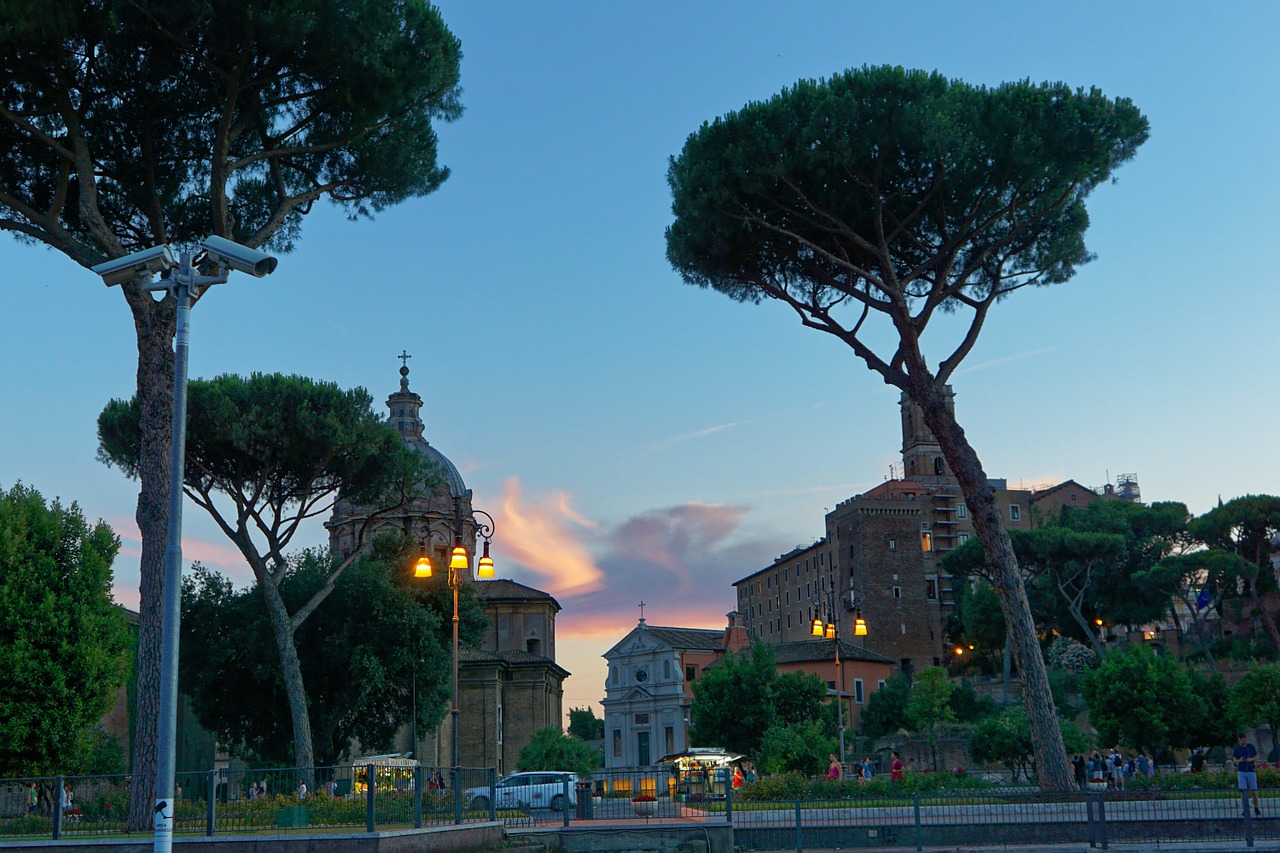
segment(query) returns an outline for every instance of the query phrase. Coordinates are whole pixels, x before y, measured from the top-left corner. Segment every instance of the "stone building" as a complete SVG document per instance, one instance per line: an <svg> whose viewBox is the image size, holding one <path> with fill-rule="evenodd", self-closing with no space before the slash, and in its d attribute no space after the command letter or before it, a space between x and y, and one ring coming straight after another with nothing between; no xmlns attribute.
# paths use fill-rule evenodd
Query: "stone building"
<svg viewBox="0 0 1280 853"><path fill-rule="evenodd" d="M774 645L808 639L814 618L837 622L840 639L892 659L897 670L909 675L924 666L944 664L950 652L944 633L946 618L955 611L957 594L953 579L941 567L942 556L976 535L962 493L937 440L925 424L921 410L905 394L900 398L902 475L839 503L825 518L825 536L809 546L798 547L735 583L738 607L748 633ZM1122 475L1119 488L1092 490L1072 480L1044 489L1011 489L1003 479L991 479L996 503L1008 530L1029 530L1036 519L1054 517L1062 506L1084 506L1096 499L1137 499L1136 476ZM861 611L870 629L864 638L854 635L854 618ZM954 393L947 388L946 403L954 412Z"/></svg>
<svg viewBox="0 0 1280 853"><path fill-rule="evenodd" d="M490 625L481 648L462 647L459 654L459 760L463 767L496 767L500 773L514 771L519 754L539 728L562 726L563 681L570 674L555 661L555 615L561 608L551 595L510 580L475 580L468 567L460 580L472 585ZM424 438L423 399L409 388L407 365L401 368L400 389L388 397L389 425L441 472L443 484L389 515L371 518L370 509L339 500L327 525L332 552L344 558L363 543L369 543L384 527L407 533L427 546L433 566L447 567L449 553L458 535L468 554L468 566L474 566L478 535L483 533L472 510L472 495L455 465ZM450 762L451 723L447 714L436 733L419 732L419 743L413 744L407 730L402 733L397 749L412 752L426 765L447 766Z"/></svg>
<svg viewBox="0 0 1280 853"><path fill-rule="evenodd" d="M730 612L724 630L651 626L642 617L636 627L603 655L609 664L603 705L605 736L605 769L642 769L659 761L663 756L686 751L691 745L688 740L689 710L692 704L692 686L705 667L722 658L727 651L736 651L748 645L748 637L737 612Z"/></svg>

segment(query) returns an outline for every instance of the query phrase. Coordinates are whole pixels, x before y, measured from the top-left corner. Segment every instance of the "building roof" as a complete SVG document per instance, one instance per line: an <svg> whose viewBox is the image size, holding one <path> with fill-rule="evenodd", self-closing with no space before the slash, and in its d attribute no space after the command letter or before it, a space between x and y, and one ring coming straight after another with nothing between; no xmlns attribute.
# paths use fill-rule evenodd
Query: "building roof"
<svg viewBox="0 0 1280 853"><path fill-rule="evenodd" d="M787 664L828 660L834 660L835 643L822 637L809 640L792 641L773 645L776 664ZM892 659L884 655L856 645L846 640L839 640L840 657L842 661L858 661L889 664L895 664Z"/></svg>
<svg viewBox="0 0 1280 853"><path fill-rule="evenodd" d="M800 545L774 559L773 564L757 570L733 583L734 587L747 582L763 573L774 569L781 564L808 552L822 548L828 543L825 536L806 546Z"/></svg>
<svg viewBox="0 0 1280 853"><path fill-rule="evenodd" d="M673 627L652 626L642 623L639 627L649 635L672 648L679 650L695 650L718 651L722 649L724 637L724 629L704 629Z"/></svg>
<svg viewBox="0 0 1280 853"><path fill-rule="evenodd" d="M558 610L563 609L552 596L545 592L527 586L512 580L503 578L497 578L489 580L478 580L473 584L478 600L487 603L505 601L524 601L537 600L548 601Z"/></svg>
<svg viewBox="0 0 1280 853"><path fill-rule="evenodd" d="M547 657L519 650L496 651L469 647L459 647L458 659L460 664L482 664L514 666L546 666L566 677L571 674L552 659Z"/></svg>

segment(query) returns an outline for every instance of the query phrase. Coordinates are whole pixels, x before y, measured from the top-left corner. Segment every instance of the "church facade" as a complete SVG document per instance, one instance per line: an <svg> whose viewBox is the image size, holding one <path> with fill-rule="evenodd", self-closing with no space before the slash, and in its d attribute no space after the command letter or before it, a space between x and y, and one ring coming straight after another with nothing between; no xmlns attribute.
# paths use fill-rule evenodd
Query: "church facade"
<svg viewBox="0 0 1280 853"><path fill-rule="evenodd" d="M472 494L455 465L425 438L422 397L410 390L407 365L401 368L400 389L388 397L389 425L442 473L442 484L391 514L370 520L370 509L339 500L327 525L332 553L343 559L388 527L427 544L433 566L448 566L448 552L458 536L469 557L460 582L471 585L490 624L481 647L462 647L459 652L459 763L464 767L496 767L500 774L514 772L520 753L540 727L563 728L563 682L570 674L555 662L555 617L561 607L551 595L508 579L478 580L472 576L478 536L482 531L472 507ZM451 722L447 714L436 732L420 732L417 744L406 726L396 746L398 751L411 751L426 766L449 766Z"/></svg>

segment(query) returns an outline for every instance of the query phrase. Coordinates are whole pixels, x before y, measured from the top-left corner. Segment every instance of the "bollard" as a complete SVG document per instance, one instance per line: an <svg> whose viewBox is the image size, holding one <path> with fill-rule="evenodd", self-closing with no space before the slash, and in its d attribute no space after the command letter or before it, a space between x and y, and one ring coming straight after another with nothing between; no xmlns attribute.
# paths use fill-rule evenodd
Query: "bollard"
<svg viewBox="0 0 1280 853"><path fill-rule="evenodd" d="M462 808L460 783L461 779L461 772L460 767L456 766L451 769L451 783L453 788L454 798L454 809L455 825L460 825L462 822ZM456 708L455 710L455 720L456 718Z"/></svg>
<svg viewBox="0 0 1280 853"><path fill-rule="evenodd" d="M921 802L919 794L913 795L914 807L914 817L916 837L916 847L917 851L921 851L923 847L921 816Z"/></svg>
<svg viewBox="0 0 1280 853"><path fill-rule="evenodd" d="M571 783L567 773L562 779L562 801L563 827L568 828L570 824L570 803Z"/></svg>
<svg viewBox="0 0 1280 853"><path fill-rule="evenodd" d="M797 799L794 806L796 834L796 853L803 853L803 843L802 812L801 801Z"/></svg>
<svg viewBox="0 0 1280 853"><path fill-rule="evenodd" d="M723 775L725 798L725 808L726 822L732 825L732 794L733 790L730 777L727 770L720 770Z"/></svg>
<svg viewBox="0 0 1280 853"><path fill-rule="evenodd" d="M492 767L488 769L489 803L489 821L496 821L496 768Z"/></svg>
<svg viewBox="0 0 1280 853"><path fill-rule="evenodd" d="M1097 805L1099 841L1100 847L1104 850L1108 849L1108 842L1105 815L1105 792L1099 792L1098 796Z"/></svg>
<svg viewBox="0 0 1280 853"><path fill-rule="evenodd" d="M413 781L413 810L414 828L422 828L422 776L423 768L419 765L414 768Z"/></svg>
<svg viewBox="0 0 1280 853"><path fill-rule="evenodd" d="M366 801L367 805L366 812L367 832L371 833L375 832L375 802L376 784L375 765L369 764L366 768L367 781L366 794Z"/></svg>
<svg viewBox="0 0 1280 853"><path fill-rule="evenodd" d="M215 822L216 818L215 807L215 801L217 792L218 776L218 771L212 769L207 772L208 783L207 789L206 827L205 830L206 837L213 837L215 833Z"/></svg>
<svg viewBox="0 0 1280 853"><path fill-rule="evenodd" d="M1245 835L1246 847L1251 848L1254 846L1254 840L1252 822L1252 812L1250 806L1249 791L1241 789L1241 800L1245 825Z"/></svg>
<svg viewBox="0 0 1280 853"><path fill-rule="evenodd" d="M64 791L65 777L59 775L55 780L55 788L54 795L52 799L53 823L53 833L52 837L54 841L61 840L63 820L62 800Z"/></svg>

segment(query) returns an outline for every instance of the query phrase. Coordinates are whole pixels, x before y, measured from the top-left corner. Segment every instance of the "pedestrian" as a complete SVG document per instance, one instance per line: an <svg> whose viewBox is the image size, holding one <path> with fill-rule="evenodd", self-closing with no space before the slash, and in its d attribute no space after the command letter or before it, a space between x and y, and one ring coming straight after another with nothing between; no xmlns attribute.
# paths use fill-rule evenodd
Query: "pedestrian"
<svg viewBox="0 0 1280 853"><path fill-rule="evenodd" d="M865 755L859 770L859 781L864 784L872 780L872 772L871 759Z"/></svg>
<svg viewBox="0 0 1280 853"><path fill-rule="evenodd" d="M443 776L440 770L438 768L435 772L433 779L436 788L442 790L446 788Z"/></svg>
<svg viewBox="0 0 1280 853"><path fill-rule="evenodd" d="M843 770L841 765L835 754L829 754L829 765L827 773L827 778L831 780L838 780L842 778L843 774Z"/></svg>
<svg viewBox="0 0 1280 853"><path fill-rule="evenodd" d="M297 790L297 796L299 800L303 800L307 798L308 790L307 785L303 781L299 786Z"/></svg>
<svg viewBox="0 0 1280 853"><path fill-rule="evenodd" d="M905 766L902 761L898 752L895 750L891 752L892 761L890 766L891 774L891 781L900 781L904 780L904 774Z"/></svg>
<svg viewBox="0 0 1280 853"><path fill-rule="evenodd" d="M754 784L757 780L757 775L753 763L747 763L746 778L745 780L747 784Z"/></svg>
<svg viewBox="0 0 1280 853"><path fill-rule="evenodd" d="M735 764L732 779L732 786L735 790L741 788L745 781L741 766Z"/></svg>
<svg viewBox="0 0 1280 853"><path fill-rule="evenodd" d="M74 807L73 800L73 793L70 784L66 783L63 788L61 804L61 809L64 815L68 815L72 813Z"/></svg>
<svg viewBox="0 0 1280 853"><path fill-rule="evenodd" d="M30 783L27 792L27 802L28 808L27 810L29 814L35 814L38 809L38 803L39 797L37 785L34 781Z"/></svg>
<svg viewBox="0 0 1280 853"><path fill-rule="evenodd" d="M1150 763L1148 758L1143 750L1140 749L1135 760L1136 766L1136 774L1146 776L1150 775Z"/></svg>
<svg viewBox="0 0 1280 853"><path fill-rule="evenodd" d="M336 780L330 779L326 784L326 789L330 797L336 797L337 785Z"/></svg>
<svg viewBox="0 0 1280 853"><path fill-rule="evenodd" d="M1076 754L1073 759L1072 762L1078 787L1083 791L1086 787L1087 780L1086 769L1086 763L1084 759L1080 754Z"/></svg>
<svg viewBox="0 0 1280 853"><path fill-rule="evenodd" d="M1189 766L1192 773L1197 773L1204 772L1206 767L1206 756L1203 747L1198 747L1193 753L1190 760Z"/></svg>
<svg viewBox="0 0 1280 853"><path fill-rule="evenodd" d="M1237 743L1232 752L1232 760L1236 767L1238 788L1242 791L1249 791L1253 800L1255 815L1261 817L1260 804L1255 763L1258 754L1256 746L1248 742L1246 733L1240 732L1237 738ZM1247 803L1243 814L1247 817Z"/></svg>

